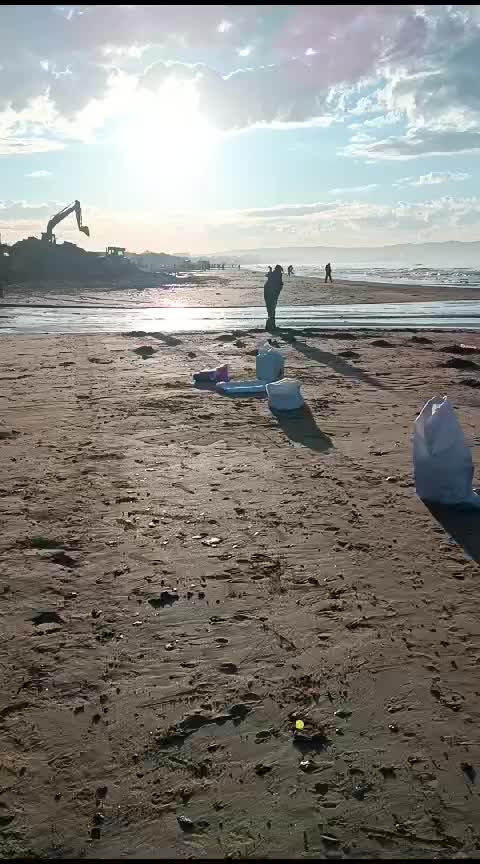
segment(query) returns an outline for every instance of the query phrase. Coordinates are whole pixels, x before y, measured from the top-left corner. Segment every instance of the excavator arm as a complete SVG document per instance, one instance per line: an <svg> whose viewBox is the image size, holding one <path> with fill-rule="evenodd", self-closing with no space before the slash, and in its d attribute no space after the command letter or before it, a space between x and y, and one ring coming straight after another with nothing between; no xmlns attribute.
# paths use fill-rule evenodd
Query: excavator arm
<svg viewBox="0 0 480 864"><path fill-rule="evenodd" d="M62 221L72 213L75 213L79 230L87 236L90 236L89 227L82 225L82 214L80 202L76 199L74 203L64 208L52 217L48 222L46 231L41 237L48 242L54 242L53 229Z"/></svg>

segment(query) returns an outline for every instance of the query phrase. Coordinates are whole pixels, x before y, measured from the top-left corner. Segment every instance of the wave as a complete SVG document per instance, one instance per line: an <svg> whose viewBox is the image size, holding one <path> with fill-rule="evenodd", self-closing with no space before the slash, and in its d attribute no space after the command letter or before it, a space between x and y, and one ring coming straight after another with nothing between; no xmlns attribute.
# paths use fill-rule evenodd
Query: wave
<svg viewBox="0 0 480 864"><path fill-rule="evenodd" d="M421 266L408 267L402 266L381 267L373 265L370 267L350 265L344 265L340 263L333 268L334 278L370 282L408 284L423 284L433 286L449 286L470 287L480 286L480 270L468 268L432 268ZM298 276L324 278L324 266L296 265L294 273ZM266 272L267 265L247 265L243 269Z"/></svg>

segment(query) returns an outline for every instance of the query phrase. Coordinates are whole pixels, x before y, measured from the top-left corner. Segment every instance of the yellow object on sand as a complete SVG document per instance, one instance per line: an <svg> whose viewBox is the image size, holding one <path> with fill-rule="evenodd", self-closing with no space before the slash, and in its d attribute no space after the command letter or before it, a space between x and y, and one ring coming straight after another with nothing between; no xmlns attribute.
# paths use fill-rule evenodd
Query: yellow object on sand
<svg viewBox="0 0 480 864"><path fill-rule="evenodd" d="M300 731L304 729L304 721L300 719L297 719L295 725L296 729Z"/></svg>

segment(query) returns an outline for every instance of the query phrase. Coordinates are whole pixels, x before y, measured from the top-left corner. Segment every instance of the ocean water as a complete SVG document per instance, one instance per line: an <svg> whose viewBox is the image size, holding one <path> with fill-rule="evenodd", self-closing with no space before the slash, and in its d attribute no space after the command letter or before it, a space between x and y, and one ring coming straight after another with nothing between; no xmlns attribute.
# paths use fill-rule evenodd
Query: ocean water
<svg viewBox="0 0 480 864"><path fill-rule="evenodd" d="M346 265L332 263L333 278L382 283L411 284L423 284L433 286L448 286L471 287L480 286L480 269L462 268L430 268L421 266L413 267L398 266L354 265L350 264ZM307 277L324 278L324 266L300 265L294 265L295 275ZM243 265L244 269L251 269L257 272L267 272L268 265Z"/></svg>

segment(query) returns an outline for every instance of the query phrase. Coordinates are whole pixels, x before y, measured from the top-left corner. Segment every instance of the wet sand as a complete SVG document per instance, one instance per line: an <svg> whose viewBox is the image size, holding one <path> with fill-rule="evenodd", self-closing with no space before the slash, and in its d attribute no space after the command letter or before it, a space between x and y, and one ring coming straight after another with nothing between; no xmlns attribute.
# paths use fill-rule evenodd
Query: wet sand
<svg viewBox="0 0 480 864"><path fill-rule="evenodd" d="M50 284L40 283L36 285L10 286L6 292L4 302L11 303L59 304L114 305L127 308L142 306L181 306L185 307L218 306L249 306L263 304L263 285L265 280L263 274L250 271L227 270L223 271L211 271L205 274L185 274L170 283L148 288L133 286L128 290L120 286ZM285 277L281 305L300 305L362 303L379 303L419 301L476 299L480 298L479 287L454 286L402 285L334 280L333 284L325 284L323 278Z"/></svg>
<svg viewBox="0 0 480 864"><path fill-rule="evenodd" d="M3 337L1 346L0 505L1 746L0 827L1 857L88 858L466 858L480 853L478 821L480 611L478 569L414 495L410 466L410 439L416 412L435 393L451 395L478 459L480 395L478 369L446 366L457 354L441 351L453 337L399 335L299 336L292 345L279 338L289 374L301 380L308 407L294 418L273 418L264 401L228 398L191 388L191 373L198 367L226 360L237 377L253 375L256 337L228 335L181 337ZM478 523L456 527L478 561ZM294 737L295 719L304 720L304 732ZM480 346L480 337L469 334L464 340ZM150 346L149 360L135 351Z"/></svg>

